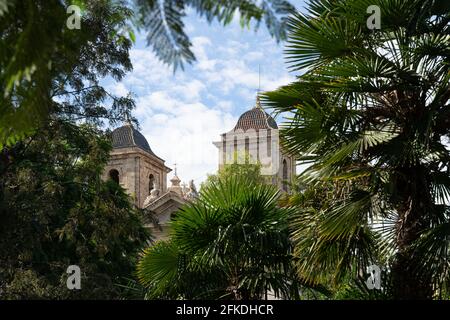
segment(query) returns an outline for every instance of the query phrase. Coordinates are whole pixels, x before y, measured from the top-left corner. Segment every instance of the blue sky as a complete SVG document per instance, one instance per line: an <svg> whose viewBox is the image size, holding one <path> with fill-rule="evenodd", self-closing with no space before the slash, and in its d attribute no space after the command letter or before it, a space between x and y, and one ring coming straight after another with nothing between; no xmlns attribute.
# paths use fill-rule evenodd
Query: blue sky
<svg viewBox="0 0 450 320"><path fill-rule="evenodd" d="M193 178L198 187L208 174L217 172L218 152L212 142L220 139L219 135L232 129L241 113L253 107L258 87L258 65L261 69L261 90L272 90L289 83L294 79L295 74L288 72L283 55L283 43L278 44L270 37L263 24L256 33L253 29L242 29L236 20L225 28L217 23L210 24L193 13L189 13L184 20L187 32L193 44L193 49L198 61L173 75L171 68L162 64L146 45L145 34L138 34L136 42L130 52L134 69L119 83L109 83L106 87L114 93L124 95L131 91L135 96L137 107L133 114L139 121L141 131L147 139L154 153L166 160L166 165L172 168L177 162L178 174L181 180L187 182ZM302 0L290 1L299 9L302 4ZM276 119L279 124L281 119Z"/></svg>

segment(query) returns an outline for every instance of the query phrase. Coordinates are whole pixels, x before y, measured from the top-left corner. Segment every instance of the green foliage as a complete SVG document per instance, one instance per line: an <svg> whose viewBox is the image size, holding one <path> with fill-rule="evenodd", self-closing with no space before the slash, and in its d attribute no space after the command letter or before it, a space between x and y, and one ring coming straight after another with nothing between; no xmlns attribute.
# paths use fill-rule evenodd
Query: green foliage
<svg viewBox="0 0 450 320"><path fill-rule="evenodd" d="M292 209L277 207L279 192L275 187L261 184L253 184L250 180L233 176L211 182L203 189L197 201L183 207L176 215L171 224L171 240L159 242L145 250L138 266L138 275L140 282L148 288L148 298L224 299L263 299L270 289L276 296L298 298L300 284L293 271L291 260L291 245L288 235L288 219Z"/></svg>
<svg viewBox="0 0 450 320"><path fill-rule="evenodd" d="M127 37L127 20L132 13L118 1L77 1L83 10L81 31L65 28L67 3L59 1L8 1L8 13L0 17L0 89L0 143L3 147L0 152L0 250L2 257L0 264L0 295L8 299L33 298L48 298L53 299L78 298L101 299L121 297L124 290L120 285L131 278L137 252L148 239L141 217L121 188L110 182L103 182L100 178L111 148L110 143L98 127L104 124L121 122L129 115L135 104L130 97L119 97L107 92L99 83L105 75L120 80L131 67L128 51L132 43ZM81 267L82 274L82 291L71 291L66 288L66 268L73 263Z"/></svg>
<svg viewBox="0 0 450 320"><path fill-rule="evenodd" d="M294 219L293 232L298 270L301 276L315 283L331 281L344 282L350 272L352 278L361 273L369 263L383 263L388 269L392 282L385 295L399 299L439 297L448 285L450 275L448 268L450 257L448 232L450 176L450 154L448 144L450 140L449 110L450 12L448 2L415 0L401 1L380 0L376 1L354 0L346 1L310 0L305 14L297 14L289 20L290 30L286 53L291 69L306 71L294 83L262 96L265 103L280 112L290 112L289 120L281 126L282 143L287 150L297 155L302 162L311 165L300 175L300 180L311 187L290 202L301 202L301 208ZM377 4L381 10L381 30L369 30L366 26L366 7Z"/></svg>
<svg viewBox="0 0 450 320"><path fill-rule="evenodd" d="M389 291L386 287L382 288L384 290L373 289L369 289L365 283L366 279L360 278L355 279L347 278L347 283L340 286L333 296L333 299L340 300L390 300ZM382 278L384 285L390 279Z"/></svg>
<svg viewBox="0 0 450 320"><path fill-rule="evenodd" d="M38 1L7 1L8 12L0 17L0 150L5 146L10 146L32 134L56 112L74 120L87 119L92 122L108 117L111 122L123 119L125 111L134 106L129 97L116 97L106 92L99 84L99 79L109 75L119 81L131 67L128 52L132 42L125 38L120 31L126 27L126 21L131 15L131 11L116 1L112 4L108 1L83 1L82 30L69 30L66 26L66 8L70 2L52 0Z"/></svg>
<svg viewBox="0 0 450 320"><path fill-rule="evenodd" d="M235 163L230 164L226 164L221 168L219 170L217 174L212 174L208 176L206 181L201 184L201 189L213 183L217 183L221 179L223 180L230 177L242 177L249 180L253 184L259 184L264 183L265 179L261 174L261 165L259 164L245 163L241 164Z"/></svg>
<svg viewBox="0 0 450 320"><path fill-rule="evenodd" d="M99 131L88 125L78 126L60 120L54 121L27 140L10 148L5 148L1 154L0 205L0 250L2 257L0 261L0 292L2 298L11 299L37 298L44 299L97 299L120 298L121 288L116 286L132 275L138 252L149 238L142 222L140 212L136 211L124 191L112 181L103 182L100 178L110 150L110 142ZM79 265L82 273L82 289L71 291L66 288L66 268L71 264Z"/></svg>

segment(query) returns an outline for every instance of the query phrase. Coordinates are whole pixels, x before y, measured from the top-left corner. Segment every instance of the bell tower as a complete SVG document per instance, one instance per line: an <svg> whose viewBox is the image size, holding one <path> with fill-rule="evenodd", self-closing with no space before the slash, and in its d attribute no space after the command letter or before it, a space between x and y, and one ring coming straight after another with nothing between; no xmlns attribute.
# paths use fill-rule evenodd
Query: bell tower
<svg viewBox="0 0 450 320"><path fill-rule="evenodd" d="M137 130L136 130L131 122L127 121L123 126L117 128L111 133L111 137L113 149L110 154L110 159L108 162L103 175L104 180L110 179L121 185L134 200L136 206L142 208L145 200L155 189L165 193L167 186L166 184L167 174L172 170L165 165L165 161L154 154L149 145L145 137Z"/></svg>
<svg viewBox="0 0 450 320"><path fill-rule="evenodd" d="M261 166L261 174L267 178L268 183L278 186L282 191L289 192L291 188L289 184L296 175L296 162L294 157L283 150L279 142L279 130L276 121L262 109L259 97L257 95L255 104L253 108L243 113L239 118L234 128L230 131L221 135L221 140L213 143L219 149L219 171L225 164L238 163L242 163L238 161L253 161L250 163L259 163ZM244 159L241 158L244 153Z"/></svg>

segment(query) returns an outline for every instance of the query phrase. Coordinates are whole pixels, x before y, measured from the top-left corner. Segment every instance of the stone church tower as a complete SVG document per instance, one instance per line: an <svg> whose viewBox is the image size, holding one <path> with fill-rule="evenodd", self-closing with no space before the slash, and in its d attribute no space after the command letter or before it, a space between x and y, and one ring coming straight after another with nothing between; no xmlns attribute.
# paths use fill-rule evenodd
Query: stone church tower
<svg viewBox="0 0 450 320"><path fill-rule="evenodd" d="M130 121L115 130L111 134L113 149L110 154L110 159L105 169L103 178L114 180L126 189L135 202L138 207L142 208L145 200L149 196L153 190L160 190L161 194L165 192L167 188L167 174L172 170L165 165L165 161L153 153L145 137L137 130L133 126Z"/></svg>
<svg viewBox="0 0 450 320"><path fill-rule="evenodd" d="M230 131L221 135L221 141L213 143L219 150L219 171L225 164L238 163L261 163L261 174L266 176L268 183L276 185L282 190L286 192L290 191L289 183L296 176L296 163L295 158L284 151L281 147L279 141L279 130L277 124L273 118L262 109L259 98L257 95L255 106L242 114L234 128Z"/></svg>
<svg viewBox="0 0 450 320"><path fill-rule="evenodd" d="M174 175L170 181L172 186L167 187L167 174L172 170L165 165L165 161L159 157L153 152L144 136L137 130L133 126L129 121L126 124L114 130L111 134L111 139L113 148L110 154L110 159L107 164L102 178L106 180L110 179L121 185L131 197L137 207L144 209L145 214L152 214L158 221L158 227L150 223L147 226L151 231L155 239L163 239L167 238L169 230L169 222L175 212L177 212L181 206L195 199L198 195L194 182L191 180L188 187L180 185L181 181L178 177L175 169Z"/></svg>

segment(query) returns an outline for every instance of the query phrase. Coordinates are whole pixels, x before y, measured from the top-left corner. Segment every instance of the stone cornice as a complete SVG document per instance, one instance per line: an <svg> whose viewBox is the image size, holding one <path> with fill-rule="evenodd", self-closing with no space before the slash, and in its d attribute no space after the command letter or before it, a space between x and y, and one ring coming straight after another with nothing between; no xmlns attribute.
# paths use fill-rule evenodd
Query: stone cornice
<svg viewBox="0 0 450 320"><path fill-rule="evenodd" d="M114 149L110 152L110 156L111 160L120 159L124 159L129 158L130 155L138 155L142 157L146 160L151 164L165 170L167 174L173 170L166 166L165 165L165 161L162 159L145 151L138 147L128 147L126 148L118 148Z"/></svg>

